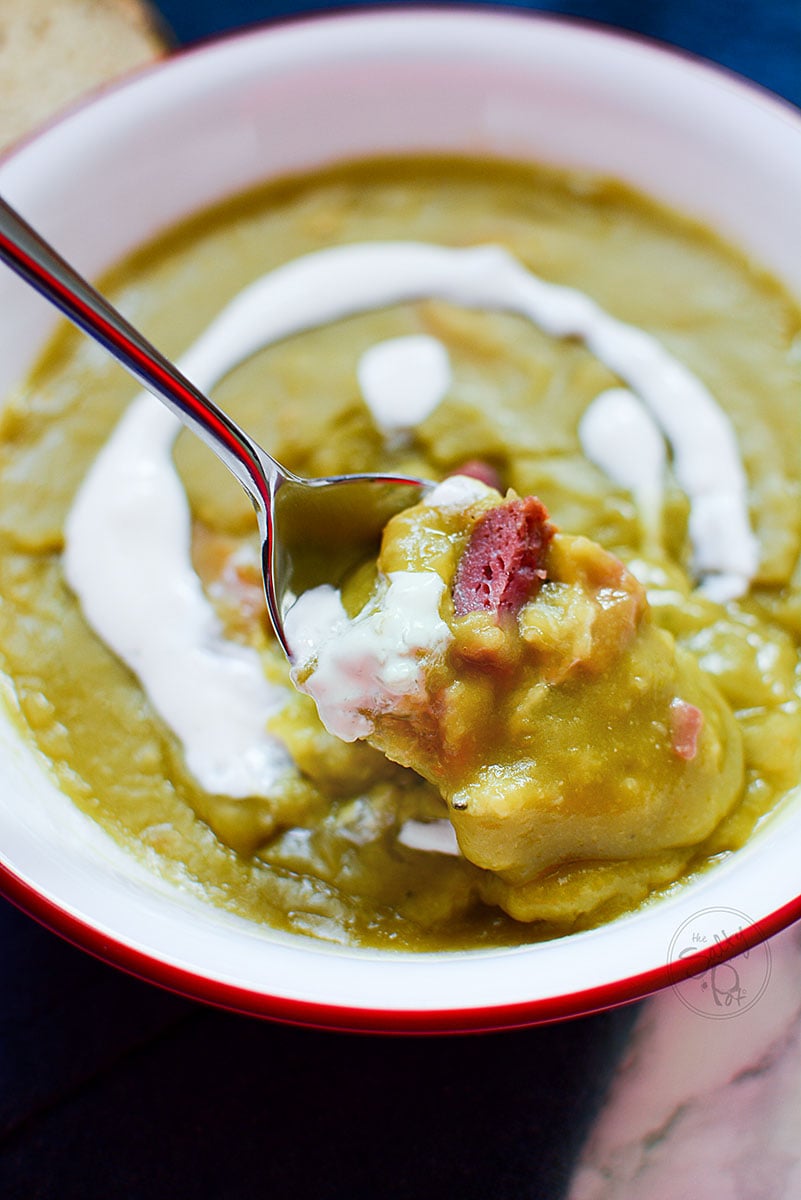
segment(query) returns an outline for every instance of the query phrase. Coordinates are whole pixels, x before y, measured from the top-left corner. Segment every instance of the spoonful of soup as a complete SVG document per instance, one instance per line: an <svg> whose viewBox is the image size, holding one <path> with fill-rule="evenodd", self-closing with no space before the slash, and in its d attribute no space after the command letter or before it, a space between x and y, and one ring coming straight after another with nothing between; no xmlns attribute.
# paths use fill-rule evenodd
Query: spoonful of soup
<svg viewBox="0 0 801 1200"><path fill-rule="evenodd" d="M99 344L211 448L242 485L256 510L260 535L263 578L268 611L279 642L289 656L290 650L283 625L287 614L299 595L311 587L340 580L376 546L390 517L418 501L428 485L419 479L396 475L362 473L304 479L281 465L194 385L35 231L12 207L0 197L0 258Z"/></svg>

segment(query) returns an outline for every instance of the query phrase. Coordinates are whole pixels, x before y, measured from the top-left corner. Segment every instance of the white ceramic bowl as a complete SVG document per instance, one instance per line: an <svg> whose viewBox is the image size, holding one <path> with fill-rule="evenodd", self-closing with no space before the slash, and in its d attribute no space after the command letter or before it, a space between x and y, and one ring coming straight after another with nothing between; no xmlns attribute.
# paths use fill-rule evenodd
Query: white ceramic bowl
<svg viewBox="0 0 801 1200"><path fill-rule="evenodd" d="M103 92L21 146L0 164L0 191L86 272L92 275L186 214L271 176L379 152L456 151L599 169L702 219L761 262L801 297L801 115L750 85L687 57L594 27L537 17L470 10L402 10L335 16L246 32L174 57ZM410 955L351 950L273 933L213 908L155 877L120 849L58 792L10 720L0 720L0 883L11 898L68 938L141 976L234 1009L310 1024L351 1029L426 1031L501 1028L587 1012L645 994L708 963L702 953L674 963L676 935L700 913L721 914L719 956L741 951L801 914L801 797L786 803L742 851L675 895L597 930L528 948L449 954ZM49 308L4 269L0 274L0 396L25 372L54 323Z"/></svg>

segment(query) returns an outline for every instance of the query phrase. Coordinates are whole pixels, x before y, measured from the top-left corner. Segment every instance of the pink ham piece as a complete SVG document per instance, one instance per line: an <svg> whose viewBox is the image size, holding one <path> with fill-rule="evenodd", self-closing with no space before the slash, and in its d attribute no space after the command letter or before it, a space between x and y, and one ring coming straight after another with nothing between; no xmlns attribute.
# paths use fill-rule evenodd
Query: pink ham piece
<svg viewBox="0 0 801 1200"><path fill-rule="evenodd" d="M671 740L674 752L678 757L690 762L696 756L698 745L698 738L702 729L704 721L703 713L695 706L677 697L670 704L670 718Z"/></svg>
<svg viewBox="0 0 801 1200"><path fill-rule="evenodd" d="M454 610L457 616L482 610L494 613L515 613L536 591L546 576L544 564L548 546L554 533L545 508L537 498L529 497L525 499L515 498L487 511L477 522L458 566L453 591Z"/></svg>

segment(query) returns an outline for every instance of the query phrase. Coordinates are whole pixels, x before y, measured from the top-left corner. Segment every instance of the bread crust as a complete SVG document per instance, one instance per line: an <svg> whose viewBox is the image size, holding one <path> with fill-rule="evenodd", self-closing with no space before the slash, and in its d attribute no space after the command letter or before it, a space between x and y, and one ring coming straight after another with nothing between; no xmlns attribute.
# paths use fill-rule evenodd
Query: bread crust
<svg viewBox="0 0 801 1200"><path fill-rule="evenodd" d="M86 92L166 53L170 36L160 17L144 0L4 0L0 9L0 79L2 83L2 103L0 107L0 149L5 149L69 105Z"/></svg>

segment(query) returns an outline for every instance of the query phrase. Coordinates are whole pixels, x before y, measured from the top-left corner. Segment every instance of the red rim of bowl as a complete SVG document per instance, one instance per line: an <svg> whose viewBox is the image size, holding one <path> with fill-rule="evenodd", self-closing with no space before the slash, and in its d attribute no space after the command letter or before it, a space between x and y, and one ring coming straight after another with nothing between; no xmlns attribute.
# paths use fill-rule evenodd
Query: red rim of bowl
<svg viewBox="0 0 801 1200"><path fill-rule="evenodd" d="M344 1032L430 1035L493 1032L570 1019L637 1001L663 988L676 985L708 967L708 952L701 948L698 953L616 981L565 994L510 1004L433 1010L365 1008L298 1000L217 980L186 969L142 951L88 923L39 891L0 861L0 893L30 917L75 946L143 981L153 983L175 994L233 1012L311 1028ZM797 120L800 112L791 102L728 69L694 53L624 29L619 29L591 20L504 6L416 4L410 8L396 3L373 7L345 6L271 19L206 38L132 70L90 91L0 154L0 166L24 147L77 112L147 76L169 68L176 59L213 52L217 46L263 34L275 28L359 17L379 19L385 15L425 13L482 15L486 19L545 22L583 29L602 37L643 44L650 52L685 61L686 65L752 94L757 100ZM716 945L716 960L722 961L748 951L801 918L801 893L781 907Z"/></svg>
<svg viewBox="0 0 801 1200"><path fill-rule="evenodd" d="M134 948L92 926L45 897L0 862L0 891L17 907L72 944L142 980L156 984L176 994L230 1011L307 1027L347 1032L409 1034L446 1034L492 1032L554 1022L595 1013L641 999L668 986L674 986L709 967L708 951L702 948L698 953L614 982L563 995L511 1004L460 1009L394 1010L333 1005L296 1000L219 981L179 967ZM755 947L801 917L801 895L764 918L716 944L716 961L721 962Z"/></svg>

